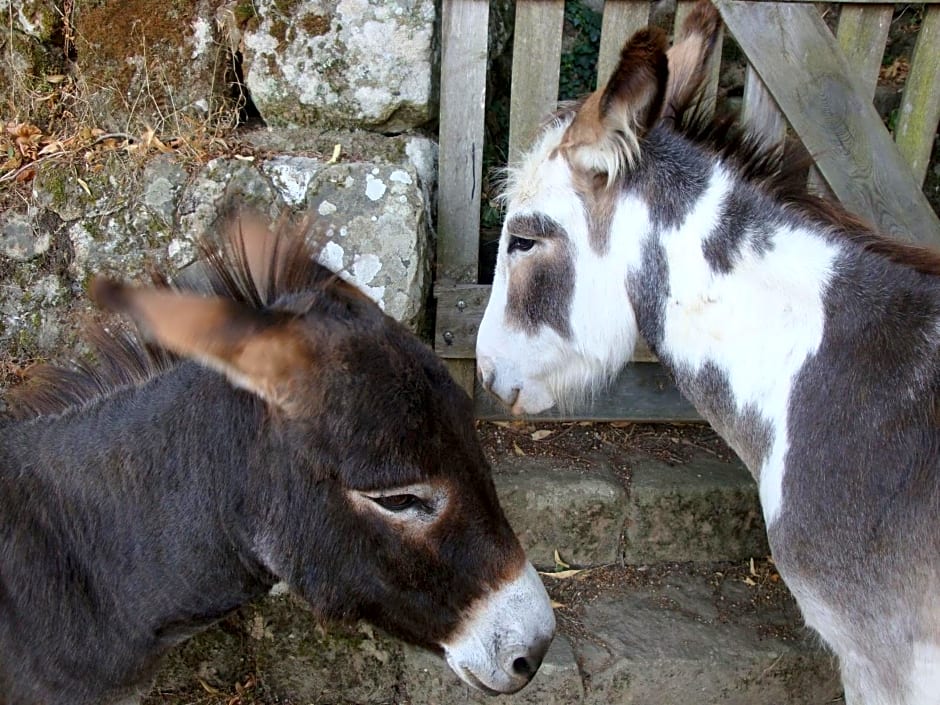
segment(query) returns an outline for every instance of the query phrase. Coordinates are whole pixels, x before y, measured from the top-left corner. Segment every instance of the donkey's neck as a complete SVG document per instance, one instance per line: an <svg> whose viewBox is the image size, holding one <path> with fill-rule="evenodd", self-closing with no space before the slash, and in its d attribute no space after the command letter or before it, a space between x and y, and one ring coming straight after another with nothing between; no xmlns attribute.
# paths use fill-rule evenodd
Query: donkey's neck
<svg viewBox="0 0 940 705"><path fill-rule="evenodd" d="M35 667L43 663L48 672L36 676L67 677L56 672L58 663L84 664L104 688L135 678L161 651L268 588L274 579L250 555L243 479L250 470L249 440L258 438L259 407L250 396L233 390L223 379L187 363L135 389L121 390L82 409L3 428L0 432L0 473L5 505L0 510L0 549L4 557L0 570L0 607L17 615L1 624L19 624L19 634L0 634L0 646L14 639L20 652L33 645L42 652L32 660Z"/></svg>
<svg viewBox="0 0 940 705"><path fill-rule="evenodd" d="M795 376L821 344L826 318L825 295L840 248L823 233L796 222L748 183L738 180L721 165L703 162L701 154L690 150L687 163L675 159L663 165L652 162L638 192L656 194L658 181L673 181L668 192L681 195L667 207L647 201L642 208L647 234L626 278L641 332L676 379L680 390L735 449L758 480L765 513L771 519L780 503L780 478L787 449L788 405Z"/></svg>

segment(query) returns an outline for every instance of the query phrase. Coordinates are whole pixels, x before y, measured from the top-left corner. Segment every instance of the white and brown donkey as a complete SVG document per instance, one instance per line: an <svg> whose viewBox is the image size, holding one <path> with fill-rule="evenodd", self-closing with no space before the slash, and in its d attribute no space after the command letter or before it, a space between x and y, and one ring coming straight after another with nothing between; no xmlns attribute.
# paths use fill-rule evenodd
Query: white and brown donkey
<svg viewBox="0 0 940 705"><path fill-rule="evenodd" d="M727 122L690 117L718 27L718 14L708 4L699 4L670 51L661 31L639 31L623 48L620 63L607 85L576 105L558 112L518 168L510 170L506 192L507 209L492 293L477 339L478 370L486 387L518 413L534 413L589 393L628 362L639 331L673 374L680 389L744 460L758 483L773 555L806 620L838 655L849 705L940 704L940 433L938 407L940 320L940 257L883 239L837 206L806 195L778 153L761 150L754 139Z"/></svg>

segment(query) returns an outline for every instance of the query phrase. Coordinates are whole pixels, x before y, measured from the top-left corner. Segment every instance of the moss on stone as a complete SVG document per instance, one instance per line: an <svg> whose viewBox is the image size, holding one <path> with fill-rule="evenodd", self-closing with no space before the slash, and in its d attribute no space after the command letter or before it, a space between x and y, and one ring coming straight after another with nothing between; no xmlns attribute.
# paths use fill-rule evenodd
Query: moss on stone
<svg viewBox="0 0 940 705"><path fill-rule="evenodd" d="M299 23L304 33L310 36L321 36L329 32L331 26L331 22L329 17L325 15L309 14L302 17Z"/></svg>

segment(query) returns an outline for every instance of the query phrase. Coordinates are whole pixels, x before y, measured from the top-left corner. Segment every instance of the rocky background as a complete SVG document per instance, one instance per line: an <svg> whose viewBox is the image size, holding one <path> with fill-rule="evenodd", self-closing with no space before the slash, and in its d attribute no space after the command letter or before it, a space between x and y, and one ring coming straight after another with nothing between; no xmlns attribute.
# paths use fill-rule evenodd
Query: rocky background
<svg viewBox="0 0 940 705"><path fill-rule="evenodd" d="M433 138L437 11L433 0L175 0L157 5L147 0L0 0L0 238L0 345L5 383L13 383L24 368L73 348L86 307L83 291L90 276L103 271L135 279L155 267L176 270L192 260L196 238L216 226L221 212L233 204L271 215L314 213L328 240L321 259L362 286L388 313L417 331L424 331L433 251L432 209L436 174L436 145Z"/></svg>

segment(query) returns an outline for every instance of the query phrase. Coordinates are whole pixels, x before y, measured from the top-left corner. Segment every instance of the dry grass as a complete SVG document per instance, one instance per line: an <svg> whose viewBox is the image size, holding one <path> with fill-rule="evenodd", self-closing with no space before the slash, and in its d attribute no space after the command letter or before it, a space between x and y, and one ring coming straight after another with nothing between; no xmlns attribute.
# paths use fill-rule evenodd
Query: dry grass
<svg viewBox="0 0 940 705"><path fill-rule="evenodd" d="M69 61L77 41L83 42L73 23L74 0L65 0L58 8L62 39L41 75L32 75L16 70L13 3L9 5L0 46L6 46L0 58L12 80L6 91L7 102L0 105L0 209L12 206L15 200L30 201L29 185L43 162L66 161L81 169L95 169L103 160L103 155L118 152L141 158L157 152L173 152L185 163L201 163L231 153L230 141L237 125L243 97L229 86L212 88L213 102L207 115L197 117L173 104L171 85L159 57L151 56L147 37L136 23L130 35L121 39L123 50L140 58L139 75L131 90L122 90L115 77L98 79L74 68ZM100 116L103 96L117 104L116 112L124 115L121 130L103 128ZM227 47L216 45L214 76L235 76L233 55ZM168 33L178 28L171 25L163 28ZM103 31L114 31L103 22Z"/></svg>

